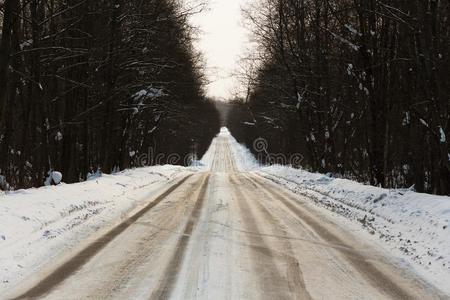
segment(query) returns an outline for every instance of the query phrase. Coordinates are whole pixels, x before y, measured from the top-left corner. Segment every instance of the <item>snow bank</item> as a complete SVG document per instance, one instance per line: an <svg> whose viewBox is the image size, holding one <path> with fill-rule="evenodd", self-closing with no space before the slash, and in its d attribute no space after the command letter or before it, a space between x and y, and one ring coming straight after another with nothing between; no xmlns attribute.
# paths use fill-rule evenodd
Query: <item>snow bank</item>
<svg viewBox="0 0 450 300"><path fill-rule="evenodd" d="M378 237L389 251L409 262L417 272L450 294L450 288L448 284L450 277L450 197L444 197L418 193L408 190L389 190L361 184L350 180L331 178L325 175L305 171L283 166L268 166L260 169L256 173L286 187L296 193L307 196L317 204L343 216L369 231L374 237Z"/></svg>
<svg viewBox="0 0 450 300"><path fill-rule="evenodd" d="M195 170L176 166L158 166L125 171L112 175L106 175L83 183L45 187L37 189L21 190L4 195L0 195L0 293L15 284L74 247L100 229L112 224L124 215L141 204L176 176L190 173Z"/></svg>
<svg viewBox="0 0 450 300"><path fill-rule="evenodd" d="M46 186L55 185L59 185L62 181L62 177L63 179L62 173L61 173L57 171L49 171L46 179L44 185Z"/></svg>
<svg viewBox="0 0 450 300"><path fill-rule="evenodd" d="M349 220L352 228L364 235L362 238L370 238L379 243L396 257L403 260L413 267L415 271L444 291L450 293L450 226L450 197L444 197L418 193L404 189L384 189L366 185L350 180L331 178L323 174L313 173L281 165L265 166L260 166L250 151L244 146L236 142L227 129L222 129L221 135L228 137L230 146L240 171L250 171L255 173L287 188L295 193L306 196L318 206L329 210L336 214Z"/></svg>
<svg viewBox="0 0 450 300"><path fill-rule="evenodd" d="M229 138L229 142L231 146L231 151L234 157L238 169L240 172L253 170L261 166L255 157L248 148L244 145L237 142L235 138L229 133L228 129L225 134Z"/></svg>
<svg viewBox="0 0 450 300"><path fill-rule="evenodd" d="M216 151L217 139L220 134L220 133L212 140L211 144L208 149L203 156L199 162L203 166L207 169L211 169L212 165L213 165L214 157Z"/></svg>

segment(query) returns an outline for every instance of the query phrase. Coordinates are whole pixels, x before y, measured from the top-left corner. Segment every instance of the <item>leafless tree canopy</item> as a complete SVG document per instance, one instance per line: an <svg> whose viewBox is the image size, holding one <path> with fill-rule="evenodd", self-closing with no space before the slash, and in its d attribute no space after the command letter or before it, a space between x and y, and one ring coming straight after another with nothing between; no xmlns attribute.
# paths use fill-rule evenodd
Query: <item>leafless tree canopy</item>
<svg viewBox="0 0 450 300"><path fill-rule="evenodd" d="M193 144L198 143L200 153L206 148L218 125L215 109L204 97L202 87L204 81L200 56L192 48L192 28L187 21L190 14L195 13L200 7L185 9L178 1L166 0L95 0L6 0L2 3L0 18L2 22L0 49L0 175L13 187L41 186L48 170L61 170L67 183L85 179L88 173L100 167L103 173L134 166L134 157L152 147L154 152L185 154L192 151Z"/></svg>
<svg viewBox="0 0 450 300"><path fill-rule="evenodd" d="M272 150L287 153L300 152L305 155L304 167L315 171L330 172L373 184L388 187L408 187L415 185L416 190L450 195L450 50L450 1L418 0L405 1L397 0L262 0L254 7L247 8L245 14L258 46L256 53L252 53L249 65L258 67L256 71L249 68L244 77L249 86L249 96L245 105L246 121L255 122L254 126L247 126L243 132L237 124L243 120L234 119L235 132L248 142L254 137L261 135L269 139Z"/></svg>

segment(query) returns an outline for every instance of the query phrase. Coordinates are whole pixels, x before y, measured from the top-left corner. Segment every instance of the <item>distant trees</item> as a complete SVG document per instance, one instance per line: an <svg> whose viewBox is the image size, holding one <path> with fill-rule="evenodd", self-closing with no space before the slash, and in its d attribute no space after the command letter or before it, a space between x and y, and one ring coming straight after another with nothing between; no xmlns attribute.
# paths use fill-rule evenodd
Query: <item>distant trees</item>
<svg viewBox="0 0 450 300"><path fill-rule="evenodd" d="M49 170L62 171L65 182L74 182L85 179L88 173L100 168L104 173L135 166L134 158L152 148L154 152L175 153L183 156L191 151L194 143L200 153L205 150L219 126L217 113L213 105L204 98L202 87L204 81L200 57L192 48L192 30L187 19L194 11L183 8L178 0L151 0L147 1L101 0L96 1L76 0L6 0L1 4L0 85L0 173L12 187L41 186Z"/></svg>
<svg viewBox="0 0 450 300"><path fill-rule="evenodd" d="M255 128L248 128L251 134L266 136L274 149L285 153L300 152L305 155L304 166L310 170L334 173L385 187L408 187L414 184L417 191L441 194L450 194L450 53L450 3L446 1L352 0L335 1L329 0L264 0L247 10L247 18L258 46L256 55L259 66L255 76L249 75L245 80L250 83L250 95L246 105L251 109L257 122Z"/></svg>

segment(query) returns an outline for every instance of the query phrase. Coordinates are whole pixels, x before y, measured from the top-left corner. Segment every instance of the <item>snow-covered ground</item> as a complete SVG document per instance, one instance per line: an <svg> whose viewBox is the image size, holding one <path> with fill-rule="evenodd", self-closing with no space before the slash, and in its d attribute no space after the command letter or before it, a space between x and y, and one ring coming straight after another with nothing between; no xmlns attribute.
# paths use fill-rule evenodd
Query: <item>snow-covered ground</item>
<svg viewBox="0 0 450 300"><path fill-rule="evenodd" d="M0 294L7 289L15 285L23 279L59 257L94 235L101 229L108 228L123 218L130 212L142 205L169 182L178 180L179 177L196 171L196 169L176 166L158 166L125 171L112 175L105 175L83 183L44 187L37 189L21 190L7 194L0 195Z"/></svg>
<svg viewBox="0 0 450 300"><path fill-rule="evenodd" d="M320 174L311 173L300 170L282 166L270 166L262 168L256 172L262 176L286 187L297 194L305 195L316 203L350 220L381 241L389 252L409 262L416 271L448 293L450 293L450 198L418 193L412 191L395 189L391 190L364 185L353 181L342 179L336 179Z"/></svg>
<svg viewBox="0 0 450 300"><path fill-rule="evenodd" d="M314 201L317 205L325 208L353 223L355 230L359 230L365 237L376 241L392 254L408 263L420 275L436 285L450 295L450 197L446 197L417 193L409 190L397 189L385 189L366 185L349 180L332 178L323 174L313 173L285 166L276 165L270 166L260 166L249 150L230 136L230 141L232 152L235 157L238 169L253 172L287 188L295 193L306 196ZM230 134L227 130L223 129L221 134Z"/></svg>
<svg viewBox="0 0 450 300"><path fill-rule="evenodd" d="M177 166L159 166L126 171L113 175L106 175L80 184L53 186L14 192L0 195L0 294L50 263L101 233L144 205L171 182L176 182L180 177L202 170L208 170L214 163L214 158L223 146L219 144L219 139L214 139L209 149L196 168L185 168ZM365 185L349 180L331 178L327 176L279 165L261 166L247 148L236 141L224 127L218 136L226 137L238 171L253 173L268 179L308 199L329 214L335 216L345 228L360 235L362 239L374 241L392 254L393 258L403 263L450 295L450 198L416 193L408 190L390 190Z"/></svg>

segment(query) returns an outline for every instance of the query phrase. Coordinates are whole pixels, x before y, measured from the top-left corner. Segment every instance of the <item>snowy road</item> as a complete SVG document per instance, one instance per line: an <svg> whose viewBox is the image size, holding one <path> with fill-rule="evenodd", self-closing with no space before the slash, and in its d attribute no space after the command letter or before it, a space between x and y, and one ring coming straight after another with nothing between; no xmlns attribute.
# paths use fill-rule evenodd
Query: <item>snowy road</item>
<svg viewBox="0 0 450 300"><path fill-rule="evenodd" d="M375 245L361 240L344 228L324 210L316 207L309 201L251 172L239 172L232 154L227 134L219 136L215 141L213 162L209 171L183 176L177 181L169 184L142 209L95 240L83 245L80 251L70 256L61 264L41 273L15 291L12 298L68 299L258 299L438 299L444 297L412 273L393 264L388 254Z"/></svg>

